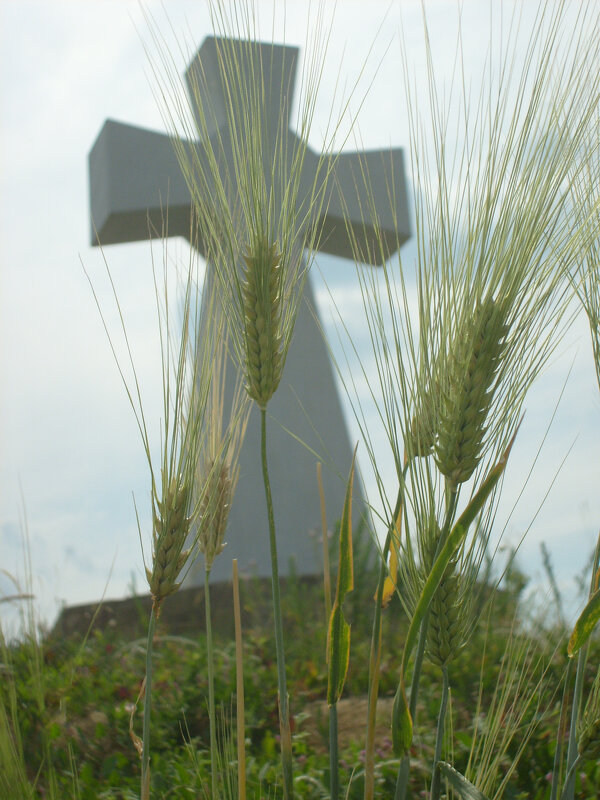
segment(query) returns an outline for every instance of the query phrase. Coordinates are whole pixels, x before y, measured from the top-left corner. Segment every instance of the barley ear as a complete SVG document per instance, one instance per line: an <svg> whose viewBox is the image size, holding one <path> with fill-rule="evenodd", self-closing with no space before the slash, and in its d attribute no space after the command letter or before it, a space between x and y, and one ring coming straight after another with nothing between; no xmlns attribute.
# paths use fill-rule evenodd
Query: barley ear
<svg viewBox="0 0 600 800"><path fill-rule="evenodd" d="M229 468L224 458L219 460L207 462L204 471L204 479L200 485L204 486L202 498L200 502L198 535L197 539L199 548L204 555L207 571L211 569L215 558L223 551L225 545L223 541L226 528L232 499L233 487Z"/></svg>
<svg viewBox="0 0 600 800"><path fill-rule="evenodd" d="M189 550L183 549L190 527L190 519L188 512L190 494L189 486L175 476L171 481L162 500L155 500L153 504L153 559L152 570L146 570L150 590L155 607L159 608L163 600L178 589L180 585L176 581L190 554Z"/></svg>
<svg viewBox="0 0 600 800"><path fill-rule="evenodd" d="M246 389L249 395L261 409L265 409L269 400L278 387L283 368L283 353L281 328L281 298L282 290L281 255L278 251L277 243L269 244L266 238L258 238L244 256L246 266L242 286L245 322L246 376Z"/></svg>
<svg viewBox="0 0 600 800"><path fill-rule="evenodd" d="M462 634L461 617L460 577L458 569L457 558L453 558L449 563L430 605L427 647L428 656L433 663L441 667L451 662L461 648L464 641Z"/></svg>
<svg viewBox="0 0 600 800"><path fill-rule="evenodd" d="M427 653L431 662L441 667L446 665L453 659L464 643L462 611L465 610L460 584L459 555L458 551L450 560L439 585L431 601L429 611L427 637ZM421 525L419 535L421 556L420 573L421 588L425 585L435 560L441 534L441 530L434 516L430 514Z"/></svg>
<svg viewBox="0 0 600 800"><path fill-rule="evenodd" d="M445 376L441 380L441 392L438 425L438 439L435 449L435 459L440 472L455 484L467 481L475 470L481 457L488 414L492 403L496 376L504 349L508 331L503 306L488 295L483 302L478 303L473 313L458 330L448 356Z"/></svg>

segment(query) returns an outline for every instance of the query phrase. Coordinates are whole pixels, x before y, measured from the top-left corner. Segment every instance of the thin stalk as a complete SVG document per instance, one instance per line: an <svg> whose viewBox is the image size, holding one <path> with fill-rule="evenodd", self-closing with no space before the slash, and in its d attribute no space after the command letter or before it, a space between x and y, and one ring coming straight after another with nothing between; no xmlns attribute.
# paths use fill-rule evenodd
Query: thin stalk
<svg viewBox="0 0 600 800"><path fill-rule="evenodd" d="M243 656L241 618L238 571L237 559L233 559L233 584L236 660L236 690L237 696L236 709L237 731L238 779L238 800L246 800L245 738L244 703Z"/></svg>
<svg viewBox="0 0 600 800"><path fill-rule="evenodd" d="M291 733L286 678L285 662L278 568L276 537L273 508L267 461L266 432L266 409L261 408L261 449L263 478L268 515L271 562L272 591L277 661L281 750L284 785L284 797L289 800L293 797L292 750Z"/></svg>
<svg viewBox="0 0 600 800"><path fill-rule="evenodd" d="M421 624L411 683L409 709L414 725L416 721L416 713L420 679L427 638L428 622L428 613L426 613ZM451 527L455 512L458 498L458 492L449 488L447 482L446 503L446 512L444 524L437 547L435 557L439 554ZM407 791L410 768L410 757L408 754L403 757L399 769L395 793L395 800L405 800Z"/></svg>
<svg viewBox="0 0 600 800"><path fill-rule="evenodd" d="M141 792L140 794L141 800L149 800L150 794L150 771L149 767L150 755L150 729L151 707L152 675L152 657L153 643L156 623L159 611L153 603L148 628L146 655L146 668L144 698L142 761Z"/></svg>
<svg viewBox="0 0 600 800"><path fill-rule="evenodd" d="M376 597L369 665L368 705L367 720L367 728L365 750L365 779L364 800L374 800L374 748L376 715L382 643L381 610L384 585L387 569L387 557L390 549L391 539L391 528L387 535L383 551Z"/></svg>
<svg viewBox="0 0 600 800"><path fill-rule="evenodd" d="M567 666L562 698L557 740L557 744L554 757L550 800L557 800L558 796L560 774L564 748L564 731L566 727L566 722L569 690L574 663L572 659L569 659Z"/></svg>
<svg viewBox="0 0 600 800"><path fill-rule="evenodd" d="M578 761L577 750L577 721L581 705L583 689L585 667L587 658L588 646L587 643L578 653L577 667L571 716L567 757L567 775L561 796L561 800L574 800L575 781L574 764ZM600 533L596 545L593 562L589 596L597 589L596 578L600 560Z"/></svg>
<svg viewBox="0 0 600 800"><path fill-rule="evenodd" d="M428 623L428 612L423 619L419 640L415 656L413 678L411 685L409 708L412 720L416 720L417 703L419 688L420 677L422 670L422 665L424 657L426 644Z"/></svg>
<svg viewBox="0 0 600 800"><path fill-rule="evenodd" d="M330 756L330 796L331 800L338 800L339 796L338 750L338 731L337 704L335 703L329 707L329 734Z"/></svg>
<svg viewBox="0 0 600 800"><path fill-rule="evenodd" d="M323 563L324 593L326 621L328 625L331 615L332 606L331 595L331 586L329 556L329 549L327 531L327 519L324 489L322 479L322 467L319 461L316 467L320 501L321 519L323 539Z"/></svg>
<svg viewBox="0 0 600 800"><path fill-rule="evenodd" d="M577 722L581 706L582 699L585 669L587 658L588 647L587 643L578 653L576 674L572 705L567 754L567 775L561 797L567 800L573 800L575 787L575 776L572 768L577 758Z"/></svg>
<svg viewBox="0 0 600 800"><path fill-rule="evenodd" d="M210 571L208 568L205 572L205 580L204 584L205 592L205 608L207 651L208 690L209 698L209 721L210 743L211 769L211 794L212 800L217 800L217 773L218 771L215 709L214 686L214 670L211 614L209 580L210 576Z"/></svg>
<svg viewBox="0 0 600 800"><path fill-rule="evenodd" d="M430 796L432 800L439 800L441 784L440 772L436 767L437 763L441 760L444 731L449 691L449 684L448 669L445 664L442 668L443 683L441 700L437 725L435 749L432 772L433 777Z"/></svg>
<svg viewBox="0 0 600 800"><path fill-rule="evenodd" d="M408 465L408 460L405 456L401 482L399 487L396 505L383 549L375 601L375 610L373 624L369 666L368 708L367 715L367 727L365 749L365 779L364 800L374 800L374 769L375 731L379 678L382 644L382 605L385 580L387 575L387 560L391 549L392 537L403 504L403 491Z"/></svg>
<svg viewBox="0 0 600 800"><path fill-rule="evenodd" d="M416 719L416 713L419 685L426 644L428 623L428 611L424 617L421 625L414 664L410 692L409 711L414 722ZM410 756L407 754L402 758L399 769L395 792L395 800L404 800L408 786L408 781L410 770Z"/></svg>
<svg viewBox="0 0 600 800"><path fill-rule="evenodd" d="M568 800L574 795L575 779L575 771L581 759L581 755L577 754L568 770L563 791L561 795L561 800Z"/></svg>

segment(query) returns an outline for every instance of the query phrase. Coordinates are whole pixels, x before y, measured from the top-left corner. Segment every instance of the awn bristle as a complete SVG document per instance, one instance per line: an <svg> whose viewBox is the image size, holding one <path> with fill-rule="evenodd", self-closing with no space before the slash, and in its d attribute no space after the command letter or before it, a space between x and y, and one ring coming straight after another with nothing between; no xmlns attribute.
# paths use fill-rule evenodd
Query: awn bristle
<svg viewBox="0 0 600 800"><path fill-rule="evenodd" d="M191 551L183 549L189 532L191 519L187 516L190 496L189 486L177 478L173 478L162 501L156 501L153 510L153 563L152 572L146 567L146 574L155 607L159 608L163 600L178 589L180 584L176 581Z"/></svg>
<svg viewBox="0 0 600 800"><path fill-rule="evenodd" d="M228 465L223 459L220 463L213 461L208 462L205 469L205 476L204 491L200 506L198 540L199 548L205 557L206 569L210 570L217 555L221 553L226 545L223 541L232 499L232 482Z"/></svg>
<svg viewBox="0 0 600 800"><path fill-rule="evenodd" d="M261 409L265 409L269 400L277 389L283 369L282 336L280 332L281 302L281 257L276 243L269 245L266 239L256 241L253 247L244 257L246 265L243 287L245 322L245 338L247 359L246 380L246 389L249 395Z"/></svg>
<svg viewBox="0 0 600 800"><path fill-rule="evenodd" d="M434 395L429 386L423 396L418 400L417 409L412 418L405 440L405 446L408 454L412 457L426 457L432 453L435 443L436 432L435 411L433 399Z"/></svg>
<svg viewBox="0 0 600 800"><path fill-rule="evenodd" d="M503 307L489 295L483 302L478 303L472 315L456 336L448 358L446 373L441 379L437 428L438 439L435 448L435 459L440 472L455 484L467 481L475 470L481 457L483 437L486 431L485 421L492 403L496 375L504 348L508 331Z"/></svg>

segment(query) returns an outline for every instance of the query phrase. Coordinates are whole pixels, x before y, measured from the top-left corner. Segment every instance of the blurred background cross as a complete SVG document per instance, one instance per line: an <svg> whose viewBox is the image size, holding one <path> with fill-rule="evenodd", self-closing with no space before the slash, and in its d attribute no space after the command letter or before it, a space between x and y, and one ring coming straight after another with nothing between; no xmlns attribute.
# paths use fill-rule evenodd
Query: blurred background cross
<svg viewBox="0 0 600 800"><path fill-rule="evenodd" d="M336 467L322 470L330 524L341 515L345 486L340 477L348 474L352 450L330 359L319 326L313 291L308 279L281 383L269 404L268 413L280 424L270 425L269 456L281 573L317 574L321 571L320 546L308 535L321 527L314 451L323 454L323 461ZM143 240L164 234L164 218L168 218L167 236L181 236L190 241L192 197L170 136L107 119L89 155L92 244L105 245ZM308 148L304 159L299 197L309 197L317 174L327 175L326 197L320 218L310 222L320 226L319 251L344 258L353 259L352 237L368 263L377 264L381 240L390 254L410 237L409 219L402 150L396 149L329 154L330 164L319 167L319 155ZM240 567L261 576L270 575L270 560L260 464L260 429L257 410L253 408L240 458L240 477L229 520L226 556L216 560L211 575L212 581L230 579L231 557L237 557ZM270 179L275 147L291 156L303 143L290 126L293 91L298 63L298 47L232 41L241 70L260 62L267 115L263 148L266 181ZM208 36L185 74L193 111L198 114L196 103L209 103L209 142L183 141L183 147L200 159L207 144L224 157L224 169L231 169L232 143L219 50L222 40ZM203 565L187 577L187 585L197 585L203 581ZM355 516L365 509L359 484L355 489ZM194 239L193 245L205 256L203 241Z"/></svg>

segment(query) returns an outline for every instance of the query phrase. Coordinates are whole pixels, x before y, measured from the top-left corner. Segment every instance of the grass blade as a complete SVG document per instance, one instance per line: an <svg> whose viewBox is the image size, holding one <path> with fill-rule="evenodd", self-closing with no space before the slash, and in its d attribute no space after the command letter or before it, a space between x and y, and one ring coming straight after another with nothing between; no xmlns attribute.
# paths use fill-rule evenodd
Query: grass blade
<svg viewBox="0 0 600 800"><path fill-rule="evenodd" d="M448 783L456 794L463 800L488 800L488 798L460 773L446 762L440 761L435 765L440 774Z"/></svg>

